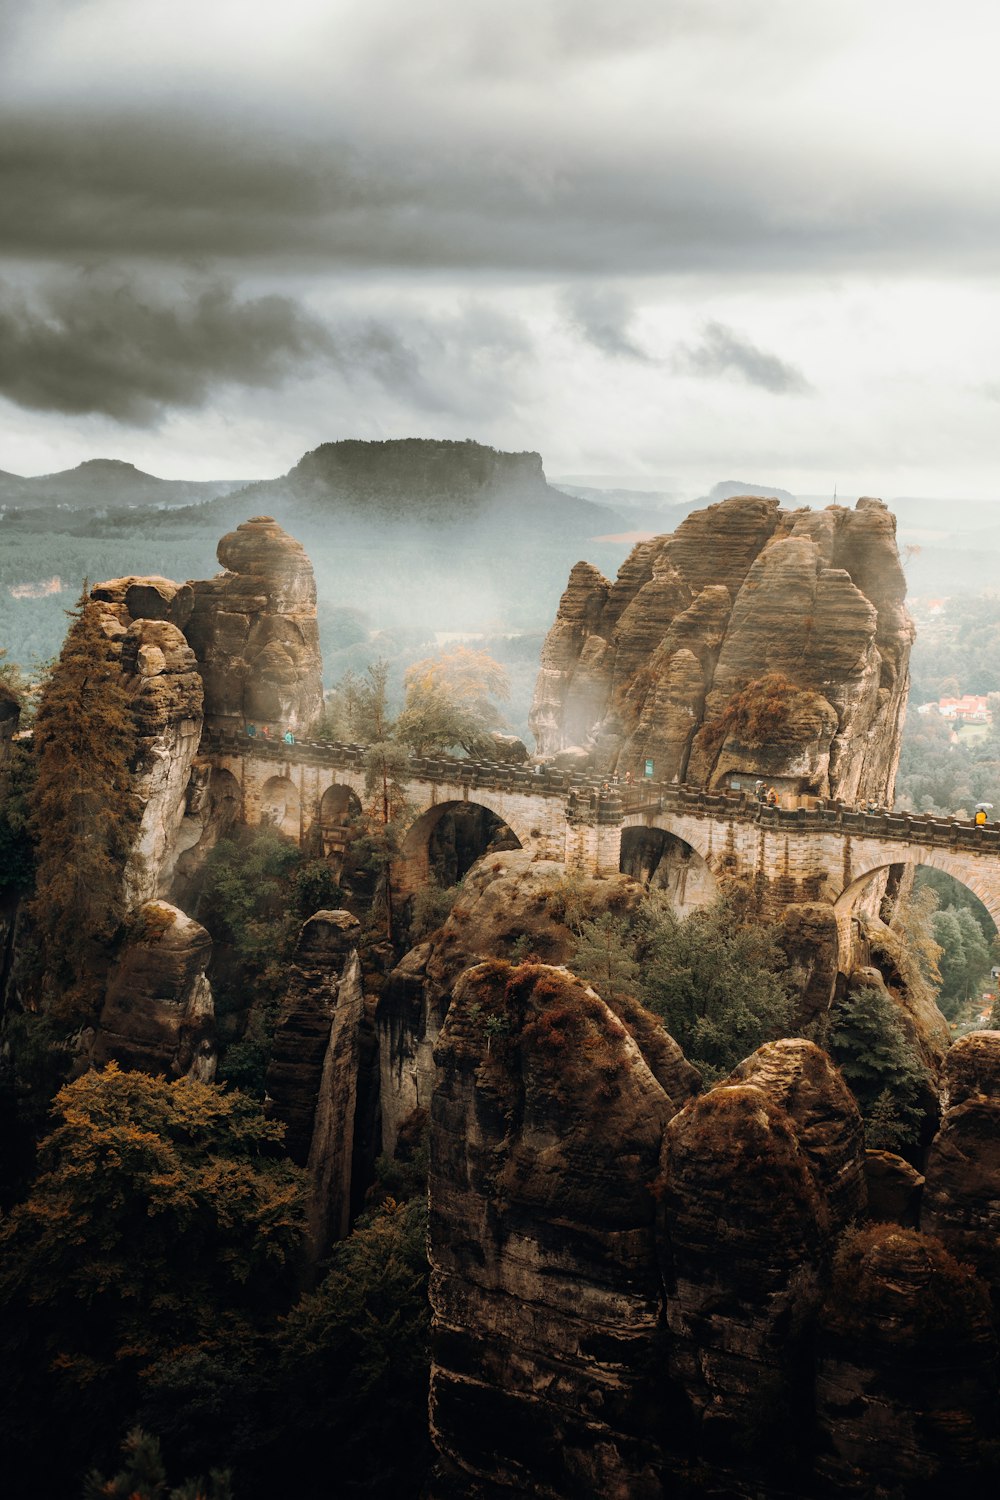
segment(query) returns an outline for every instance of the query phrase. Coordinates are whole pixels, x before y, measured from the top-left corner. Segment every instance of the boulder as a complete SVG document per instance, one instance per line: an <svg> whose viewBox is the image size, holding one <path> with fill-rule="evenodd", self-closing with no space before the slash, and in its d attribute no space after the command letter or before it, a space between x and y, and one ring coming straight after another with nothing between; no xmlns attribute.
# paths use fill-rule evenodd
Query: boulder
<svg viewBox="0 0 1000 1500"><path fill-rule="evenodd" d="M168 901L154 900L142 904L131 917L130 933L111 968L93 1046L92 1057L97 1066L112 1059L122 1067L173 1076L193 1076L204 1082L214 1078L216 1063L214 1004L206 971L213 947L207 930Z"/></svg>
<svg viewBox="0 0 1000 1500"><path fill-rule="evenodd" d="M833 1232L838 1232L864 1213L866 1205L863 1123L855 1099L828 1055L812 1042L799 1038L787 1038L764 1044L734 1070L727 1083L750 1085L763 1091L791 1117L800 1148L805 1152L816 1180L824 1195Z"/></svg>
<svg viewBox="0 0 1000 1500"><path fill-rule="evenodd" d="M868 1198L869 1218L875 1223L894 1223L907 1227L916 1228L919 1221L920 1198L925 1179L911 1164L896 1154L883 1150L868 1149L865 1153L865 1176Z"/></svg>

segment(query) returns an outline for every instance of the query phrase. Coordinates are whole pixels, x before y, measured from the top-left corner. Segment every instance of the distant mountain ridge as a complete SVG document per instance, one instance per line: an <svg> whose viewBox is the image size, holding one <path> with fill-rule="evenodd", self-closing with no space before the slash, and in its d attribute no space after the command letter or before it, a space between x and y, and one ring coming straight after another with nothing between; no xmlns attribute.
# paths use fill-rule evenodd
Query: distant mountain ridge
<svg viewBox="0 0 1000 1500"><path fill-rule="evenodd" d="M246 481L238 479L206 481L166 480L140 470L130 463L115 459L97 458L84 461L74 468L46 475L27 477L0 471L0 505L25 509L35 509L53 505L103 509L136 506L176 506L203 503L245 487Z"/></svg>

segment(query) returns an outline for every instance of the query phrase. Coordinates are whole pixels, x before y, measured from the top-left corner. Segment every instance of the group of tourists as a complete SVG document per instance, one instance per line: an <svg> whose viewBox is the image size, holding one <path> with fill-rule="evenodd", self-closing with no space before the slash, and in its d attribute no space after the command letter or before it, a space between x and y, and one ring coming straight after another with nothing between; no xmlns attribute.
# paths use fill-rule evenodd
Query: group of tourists
<svg viewBox="0 0 1000 1500"><path fill-rule="evenodd" d="M778 796L774 787L769 785L759 777L755 783L755 792L756 800L763 805L775 807L778 805Z"/></svg>
<svg viewBox="0 0 1000 1500"><path fill-rule="evenodd" d="M269 726L265 724L261 726L260 735L264 740L270 741L279 737L271 733ZM295 735L289 727L280 737L284 743L292 746L295 742ZM257 726L253 722L247 723L246 730L247 736L252 739L258 736Z"/></svg>

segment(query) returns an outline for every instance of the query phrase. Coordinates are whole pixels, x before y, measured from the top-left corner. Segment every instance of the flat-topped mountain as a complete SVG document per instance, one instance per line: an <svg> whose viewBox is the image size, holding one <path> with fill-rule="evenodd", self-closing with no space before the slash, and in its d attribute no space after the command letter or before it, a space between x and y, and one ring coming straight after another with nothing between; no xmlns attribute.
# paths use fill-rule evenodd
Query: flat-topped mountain
<svg viewBox="0 0 1000 1500"><path fill-rule="evenodd" d="M244 499L298 516L342 516L397 525L423 527L518 516L546 529L570 526L584 534L605 530L624 519L610 507L564 493L547 484L540 455L535 452L506 453L475 442L420 439L373 441L346 440L324 444L308 453L284 477L248 486Z"/></svg>

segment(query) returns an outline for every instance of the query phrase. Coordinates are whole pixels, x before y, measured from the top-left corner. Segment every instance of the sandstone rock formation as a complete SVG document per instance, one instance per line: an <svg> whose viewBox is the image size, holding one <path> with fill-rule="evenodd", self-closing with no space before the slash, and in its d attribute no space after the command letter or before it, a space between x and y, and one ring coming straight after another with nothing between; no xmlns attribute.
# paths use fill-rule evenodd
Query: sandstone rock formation
<svg viewBox="0 0 1000 1500"><path fill-rule="evenodd" d="M105 635L115 644L138 737L133 791L141 808L141 818L124 878L128 904L136 907L151 898L168 895L178 851L178 833L185 814L187 789L202 730L202 684L193 653L177 624L166 618L178 598L184 600L175 613L182 619L190 603L182 588L165 580L128 577L98 584L91 592ZM152 608L153 616L132 612Z"/></svg>
<svg viewBox="0 0 1000 1500"><path fill-rule="evenodd" d="M376 1013L380 1053L383 1148L391 1154L400 1122L416 1108L428 1108L435 1079L433 1053L457 977L469 966L489 957L512 958L529 956L554 965L570 962L577 940L566 920L568 903L584 901L588 916L598 917L604 909L623 914L643 899L642 887L626 877L590 882L583 888L574 887L561 863L535 859L529 852L520 850L495 853L477 864L466 877L459 898L441 928L407 954L391 974ZM698 1087L698 1073L684 1061L685 1074L673 1080L680 1102Z"/></svg>
<svg viewBox="0 0 1000 1500"><path fill-rule="evenodd" d="M974 1265L992 1289L995 1301L1000 1307L1000 1031L980 1031L959 1039L948 1052L944 1069L944 1095L947 1106L927 1157L920 1223L923 1230L938 1237L957 1258Z"/></svg>
<svg viewBox="0 0 1000 1500"><path fill-rule="evenodd" d="M185 630L204 680L206 722L210 727L244 732L247 723L304 734L317 722L322 710L322 668L318 639L315 583L312 567L302 547L270 517L258 516L244 522L219 542L218 557L226 571L212 579L193 583L193 608Z"/></svg>
<svg viewBox="0 0 1000 1500"><path fill-rule="evenodd" d="M587 563L576 564L543 651L531 718L540 756L583 748L597 770L641 773L648 757L657 779L714 786L760 772L785 790L891 802L913 629L903 603L905 584L895 545L895 520L881 502L863 498L854 509L783 511L776 500L746 496L728 500L687 516L674 533L637 544L612 584ZM754 706L764 702L770 712L754 716Z"/></svg>
<svg viewBox="0 0 1000 1500"><path fill-rule="evenodd" d="M437 1450L473 1490L477 1480L520 1493L567 1497L610 1495L653 1497L662 1494L646 1408L659 1319L659 1289L654 1248L652 1183L664 1125L675 1109L626 1029L604 1002L563 969L492 962L470 970L457 985L436 1052L439 1072L432 1102L430 1255L433 1320L431 1427Z"/></svg>
<svg viewBox="0 0 1000 1500"><path fill-rule="evenodd" d="M214 1007L206 970L212 949L211 937L201 925L167 902L153 900L142 904L132 917L132 932L113 964L93 1046L93 1061L99 1065L112 1059L125 1068L212 1081L216 1065Z"/></svg>
<svg viewBox="0 0 1000 1500"><path fill-rule="evenodd" d="M667 1126L662 1150L660 1221L670 1371L685 1391L701 1442L711 1450L763 1454L788 1451L808 1409L808 1378L804 1384L811 1323L820 1299L832 1238L864 1205L863 1150L859 1112L836 1069L819 1049L807 1042L789 1041L766 1045L745 1062L728 1081L689 1103Z"/></svg>
<svg viewBox="0 0 1000 1500"><path fill-rule="evenodd" d="M978 1486L994 1463L997 1414L997 1343L990 1321L988 1296L968 1267L960 1266L933 1237L882 1224L849 1236L840 1250L820 1324L816 1391L821 1473L837 1492L945 1495L981 1491Z"/></svg>
<svg viewBox="0 0 1000 1500"><path fill-rule="evenodd" d="M310 1181L308 1219L315 1254L322 1255L331 1239L344 1237L349 1227L361 1032L364 1008L357 944L361 924L346 911L319 911L304 923L288 974L288 984L280 1010L266 1082L271 1112L286 1124L286 1145L293 1160L308 1167Z"/></svg>

